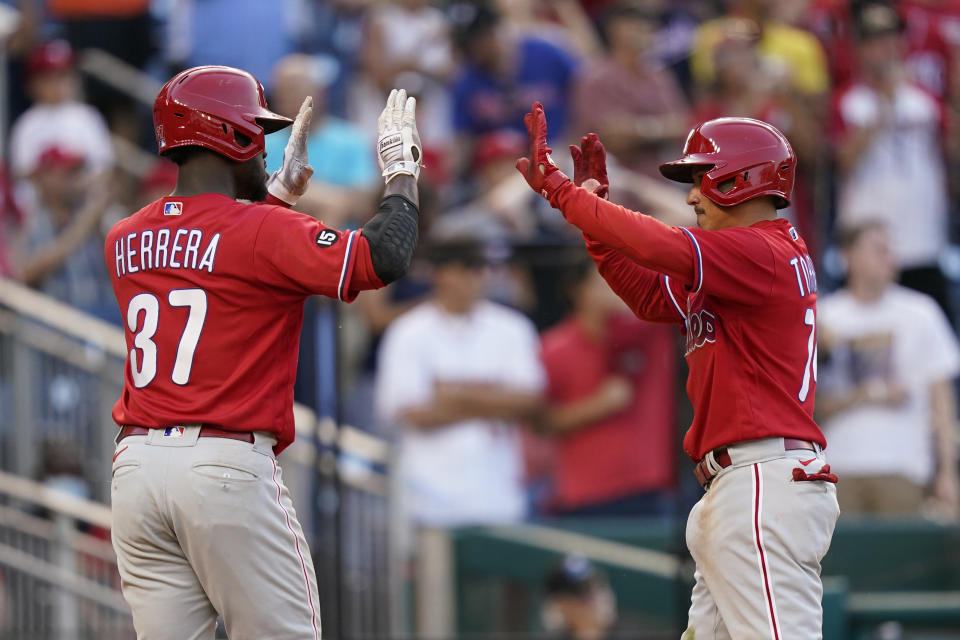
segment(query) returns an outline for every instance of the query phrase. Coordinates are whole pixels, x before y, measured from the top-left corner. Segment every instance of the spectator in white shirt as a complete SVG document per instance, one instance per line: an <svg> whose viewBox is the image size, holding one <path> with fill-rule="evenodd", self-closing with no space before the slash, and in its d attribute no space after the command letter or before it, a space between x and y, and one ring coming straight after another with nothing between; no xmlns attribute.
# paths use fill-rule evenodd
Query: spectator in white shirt
<svg viewBox="0 0 960 640"><path fill-rule="evenodd" d="M105 120L96 109L80 101L80 82L74 66L75 56L67 41L57 40L40 45L26 57L27 91L34 102L12 125L10 141L10 168L15 179L21 179L35 172L41 154L52 147L81 156L85 166L95 174L110 167L114 157L111 139Z"/></svg>
<svg viewBox="0 0 960 640"><path fill-rule="evenodd" d="M850 226L872 218L884 220L893 235L893 251L902 284L933 296L949 316L953 317L946 280L938 263L947 243L947 222L949 210L945 148L946 133L945 106L933 95L910 80L905 68L900 19L893 8L882 5L871 5L860 12L857 27L859 62L859 78L835 97L836 157L841 176L838 187L837 219L840 226Z"/></svg>
<svg viewBox="0 0 960 640"><path fill-rule="evenodd" d="M427 258L433 265L431 297L397 319L386 331L381 346L375 392L377 410L384 423L395 425L398 431L397 475L404 512L416 524L439 527L520 521L527 513L521 448L517 427L540 410L544 376L538 357L538 336L532 323L520 313L483 299L485 267L483 247L474 239L451 239L430 245Z"/></svg>
<svg viewBox="0 0 960 640"><path fill-rule="evenodd" d="M827 452L831 466L841 479L837 495L843 513L918 514L928 494L943 513L956 518L960 504L957 461L957 413L953 380L960 370L960 348L946 318L932 297L895 285L896 270L890 234L882 223L874 221L846 229L839 235L849 273L846 287L820 300L818 317L821 363L816 412L829 444Z"/></svg>

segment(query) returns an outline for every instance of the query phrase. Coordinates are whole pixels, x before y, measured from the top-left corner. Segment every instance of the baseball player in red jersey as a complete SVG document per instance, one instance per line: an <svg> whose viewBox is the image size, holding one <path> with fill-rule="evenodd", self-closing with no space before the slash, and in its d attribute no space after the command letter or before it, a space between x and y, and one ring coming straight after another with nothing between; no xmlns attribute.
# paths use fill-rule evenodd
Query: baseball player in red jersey
<svg viewBox="0 0 960 640"><path fill-rule="evenodd" d="M530 156L516 162L529 184L583 232L588 249L604 278L639 317L653 321L680 323L685 334L689 374L687 390L694 407L694 420L684 439L684 449L696 464L695 474L707 491L688 516L687 543L697 566L685 638L701 640L726 638L813 639L822 637L820 561L828 550L838 513L835 480L823 456L824 437L812 418L816 377L816 278L806 245L788 221L777 218L777 210L789 204L797 158L785 137L770 124L745 118L722 118L701 124L689 133L682 158L659 167L666 178L691 184L686 201L695 209L699 229L670 227L650 217L608 202L604 149L593 133L583 138L580 148L571 147L575 166L574 182L561 173L550 160L543 109L538 103L525 118L531 142Z"/></svg>
<svg viewBox="0 0 960 640"><path fill-rule="evenodd" d="M116 224L106 238L105 255L125 325L128 356L123 393L112 412L119 428L112 477L113 539L124 593L140 640L213 640L217 615L223 615L230 640L319 640L320 626L317 585L310 553L274 456L294 441L293 387L304 300L313 293L350 301L362 290L382 287L405 273L417 240L420 151L413 98L394 90L379 121L378 152L387 187L378 211L359 231L342 232L288 209L305 190L312 172L305 151L312 106L308 97L296 118L281 169L267 180L263 136L293 122L268 110L260 83L247 72L227 67L200 67L180 72L161 89L153 110L159 152L179 165L176 190Z"/></svg>

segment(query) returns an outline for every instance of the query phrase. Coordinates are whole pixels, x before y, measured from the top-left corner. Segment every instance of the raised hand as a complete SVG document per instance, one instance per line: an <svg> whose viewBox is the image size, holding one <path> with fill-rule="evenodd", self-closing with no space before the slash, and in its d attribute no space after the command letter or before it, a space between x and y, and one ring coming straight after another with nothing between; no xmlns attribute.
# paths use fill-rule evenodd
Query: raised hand
<svg viewBox="0 0 960 640"><path fill-rule="evenodd" d="M608 199L609 191L609 180L607 176L605 148L595 133L589 133L582 138L580 146L570 145L570 150L574 165L574 183L578 186L582 186L604 199Z"/></svg>
<svg viewBox="0 0 960 640"><path fill-rule="evenodd" d="M309 135L312 116L312 97L307 96L304 100L294 121L289 139L285 147L283 160L281 168L274 172L268 181L268 192L292 206L306 191L314 171L308 163L307 140Z"/></svg>
<svg viewBox="0 0 960 640"><path fill-rule="evenodd" d="M523 117L527 130L530 143L529 157L521 157L516 162L516 168L521 172L531 188L549 200L555 190L570 179L561 172L553 161L550 155L552 151L547 145L547 124L542 104L536 101L532 106L531 111Z"/></svg>
<svg viewBox="0 0 960 640"><path fill-rule="evenodd" d="M422 162L422 149L415 118L416 98L407 97L406 91L393 89L390 94L387 103L378 120L378 138L377 149L379 166L387 184L397 175L409 175L418 179Z"/></svg>

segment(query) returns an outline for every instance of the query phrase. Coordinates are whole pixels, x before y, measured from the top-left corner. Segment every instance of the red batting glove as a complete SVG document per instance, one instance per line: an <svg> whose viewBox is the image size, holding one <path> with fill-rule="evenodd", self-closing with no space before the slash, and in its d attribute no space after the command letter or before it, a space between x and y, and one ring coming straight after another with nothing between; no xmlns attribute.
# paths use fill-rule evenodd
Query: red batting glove
<svg viewBox="0 0 960 640"><path fill-rule="evenodd" d="M593 192L600 197L607 200L609 193L609 180L607 175L605 150L596 133L589 133L581 139L580 147L573 145L569 146L574 165L574 184L581 187L586 179L596 179L601 185Z"/></svg>
<svg viewBox="0 0 960 640"><path fill-rule="evenodd" d="M530 157L522 157L516 161L516 168L521 172L531 188L550 201L557 188L570 181L568 177L560 171L550 156L551 150L546 144L547 126L542 104L536 101L532 106L531 112L524 116L524 122L527 129L530 142Z"/></svg>

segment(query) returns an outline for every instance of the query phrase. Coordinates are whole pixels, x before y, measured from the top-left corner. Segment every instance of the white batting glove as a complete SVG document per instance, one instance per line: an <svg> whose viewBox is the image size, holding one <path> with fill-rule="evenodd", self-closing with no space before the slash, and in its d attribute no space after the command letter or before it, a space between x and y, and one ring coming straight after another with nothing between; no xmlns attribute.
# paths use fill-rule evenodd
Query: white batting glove
<svg viewBox="0 0 960 640"><path fill-rule="evenodd" d="M421 143L415 120L416 98L407 97L405 90L393 89L390 94L386 106L380 116L378 123L378 141L377 148L379 165L386 182L398 175L405 174L418 179L422 160Z"/></svg>
<svg viewBox="0 0 960 640"><path fill-rule="evenodd" d="M294 121L289 139L285 147L283 160L281 168L273 173L268 181L267 188L270 194L292 206L306 191L314 171L308 163L307 140L309 134L312 115L312 97L307 96L304 100Z"/></svg>

